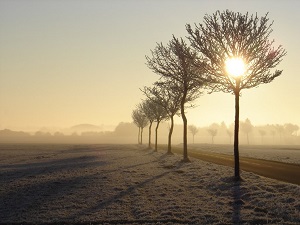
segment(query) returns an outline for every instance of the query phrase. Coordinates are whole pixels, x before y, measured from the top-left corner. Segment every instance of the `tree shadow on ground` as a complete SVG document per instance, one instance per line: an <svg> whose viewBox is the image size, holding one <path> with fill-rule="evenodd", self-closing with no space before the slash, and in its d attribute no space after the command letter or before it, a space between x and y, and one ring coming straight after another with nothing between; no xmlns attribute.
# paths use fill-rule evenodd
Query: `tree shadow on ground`
<svg viewBox="0 0 300 225"><path fill-rule="evenodd" d="M154 176L148 178L143 181L136 184L131 185L124 190L123 190L116 194L106 199L105 199L92 207L88 208L85 209L78 213L77 211L76 216L76 217L80 218L82 216L87 214L91 214L99 211L102 210L119 201L125 197L128 196L133 193L138 189L143 188L148 184L149 184L164 177L169 174L177 171L183 164L180 160L179 162L176 162L174 166L170 167L163 167L168 170L167 171ZM72 215L68 217L67 216L66 220L72 219L75 215ZM149 162L152 163L154 162ZM144 164L139 164L142 165Z"/></svg>

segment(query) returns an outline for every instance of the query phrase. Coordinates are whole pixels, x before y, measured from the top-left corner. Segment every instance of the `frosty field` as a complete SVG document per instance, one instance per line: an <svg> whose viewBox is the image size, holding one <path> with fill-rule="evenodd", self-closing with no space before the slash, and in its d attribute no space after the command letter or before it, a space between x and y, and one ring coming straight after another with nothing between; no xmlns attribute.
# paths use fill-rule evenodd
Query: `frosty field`
<svg viewBox="0 0 300 225"><path fill-rule="evenodd" d="M300 146L294 145L273 145L275 146L269 145L239 145L239 152L241 157L247 157L261 159L269 160L288 163L296 164L300 164ZM190 147L196 150L214 152L224 154L233 155L233 145L220 145L198 144L194 144Z"/></svg>
<svg viewBox="0 0 300 225"><path fill-rule="evenodd" d="M192 163L182 163L180 155L167 155L163 152L154 152L142 146L132 145L5 145L1 144L0 152L0 223L55 223L105 224L300 224L300 186L265 178L249 172L242 172L243 182L236 182L232 180L233 168L218 165L191 158Z"/></svg>

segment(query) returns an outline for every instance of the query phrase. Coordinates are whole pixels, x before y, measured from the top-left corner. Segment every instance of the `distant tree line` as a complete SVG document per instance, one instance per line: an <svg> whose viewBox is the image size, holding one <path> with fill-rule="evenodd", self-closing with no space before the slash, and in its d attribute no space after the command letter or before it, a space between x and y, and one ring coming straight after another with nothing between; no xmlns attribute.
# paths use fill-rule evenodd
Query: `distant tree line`
<svg viewBox="0 0 300 225"><path fill-rule="evenodd" d="M65 133L61 131L38 131L30 133L21 131L13 131L8 129L0 130L0 142L3 143L10 142L31 143L38 142L61 143L132 143L136 142L136 126L134 123L124 122L120 122L113 131L99 131L101 132L90 131ZM252 124L250 120L247 119L243 121L240 121L241 127L240 139L242 144L248 145L282 145L295 144L300 145L300 135L299 126L291 123L279 124L270 124L257 126ZM233 140L233 135L234 123L226 125L223 121L220 123L213 123L208 126L199 127L192 124L188 126L188 132L189 140L188 144L231 144ZM168 144L170 129L170 121L164 121L160 123L158 139L161 144ZM176 145L182 143L183 125L181 124L174 124L173 131L173 138ZM148 124L144 129L144 134L150 139L156 135L151 132L150 126L157 126L156 122L153 122L152 125ZM216 135L212 135L209 130L216 130ZM242 124L248 124L245 126Z"/></svg>

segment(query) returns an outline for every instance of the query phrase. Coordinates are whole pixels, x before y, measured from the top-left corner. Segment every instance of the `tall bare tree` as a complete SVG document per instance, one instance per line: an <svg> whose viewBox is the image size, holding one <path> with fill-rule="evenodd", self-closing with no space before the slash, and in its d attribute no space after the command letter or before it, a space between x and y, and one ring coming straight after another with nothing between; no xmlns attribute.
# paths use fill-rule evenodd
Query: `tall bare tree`
<svg viewBox="0 0 300 225"><path fill-rule="evenodd" d="M173 92L171 87L167 83L163 82L165 83L156 82L154 86L152 87L146 87L145 86L143 90L141 90L149 100L158 104L162 106L165 110L167 114L168 118L171 122L171 124L169 128L168 141L168 151L167 149L168 154L172 154L171 147L173 130L174 126L174 116L179 113L178 112L180 108L181 96L181 94L177 92Z"/></svg>
<svg viewBox="0 0 300 225"><path fill-rule="evenodd" d="M201 62L198 61L196 53L191 50L189 46L185 43L183 39L179 39L173 36L173 39L165 46L162 44L157 44L156 48L151 52L151 57L146 56L147 66L155 73L161 76L160 82L163 83L171 84L172 92L179 93L181 94L180 107L180 111L183 122L183 161L189 161L188 157L187 148L187 118L185 114L187 99L191 101L199 97L201 88L205 84L202 78L204 74L201 66ZM196 62L198 66L195 66L195 62Z"/></svg>
<svg viewBox="0 0 300 225"><path fill-rule="evenodd" d="M273 70L282 60L286 53L282 46L274 47L274 40L270 40L271 29L273 22L269 23L268 14L260 18L256 15L242 14L227 10L223 12L218 11L211 15L205 15L203 24L195 25L194 30L189 24L186 26L191 44L201 55L206 62L205 67L206 73L210 75L212 80L211 91L221 91L235 94L235 119L234 142L234 148L235 170L234 174L237 180L240 179L239 156L239 144L238 140L239 126L239 101L241 90L256 87L261 84L270 82L282 74L282 70ZM234 66L239 66L239 73L234 73L225 66L227 62L236 62Z"/></svg>
<svg viewBox="0 0 300 225"><path fill-rule="evenodd" d="M143 143L143 138L142 140L143 134L143 128L147 126L148 124L148 120L146 116L140 107L138 105L138 108L134 110L133 109L132 115L133 123L137 125L139 129L138 136L138 143L141 144Z"/></svg>

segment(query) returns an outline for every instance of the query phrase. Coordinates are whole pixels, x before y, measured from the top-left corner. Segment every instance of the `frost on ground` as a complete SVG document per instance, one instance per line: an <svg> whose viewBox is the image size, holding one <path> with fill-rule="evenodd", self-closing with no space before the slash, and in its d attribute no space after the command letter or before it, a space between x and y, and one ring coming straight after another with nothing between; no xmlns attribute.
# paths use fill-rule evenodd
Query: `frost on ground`
<svg viewBox="0 0 300 225"><path fill-rule="evenodd" d="M243 145L239 147L239 152L241 157L245 157L261 159L282 162L296 164L300 164L300 146L294 145L286 145L288 146L280 145L275 146L267 145ZM196 150L206 151L224 154L233 155L233 145L220 145L198 144L194 144L190 146Z"/></svg>
<svg viewBox="0 0 300 225"><path fill-rule="evenodd" d="M0 150L0 223L50 223L135 224L300 224L300 186L281 182L262 177L248 172L242 172L243 182L236 182L231 179L234 169L194 159L189 163L182 163L180 155L168 155L163 152L156 152L133 145L79 145L75 146L67 145L1 145Z"/></svg>

